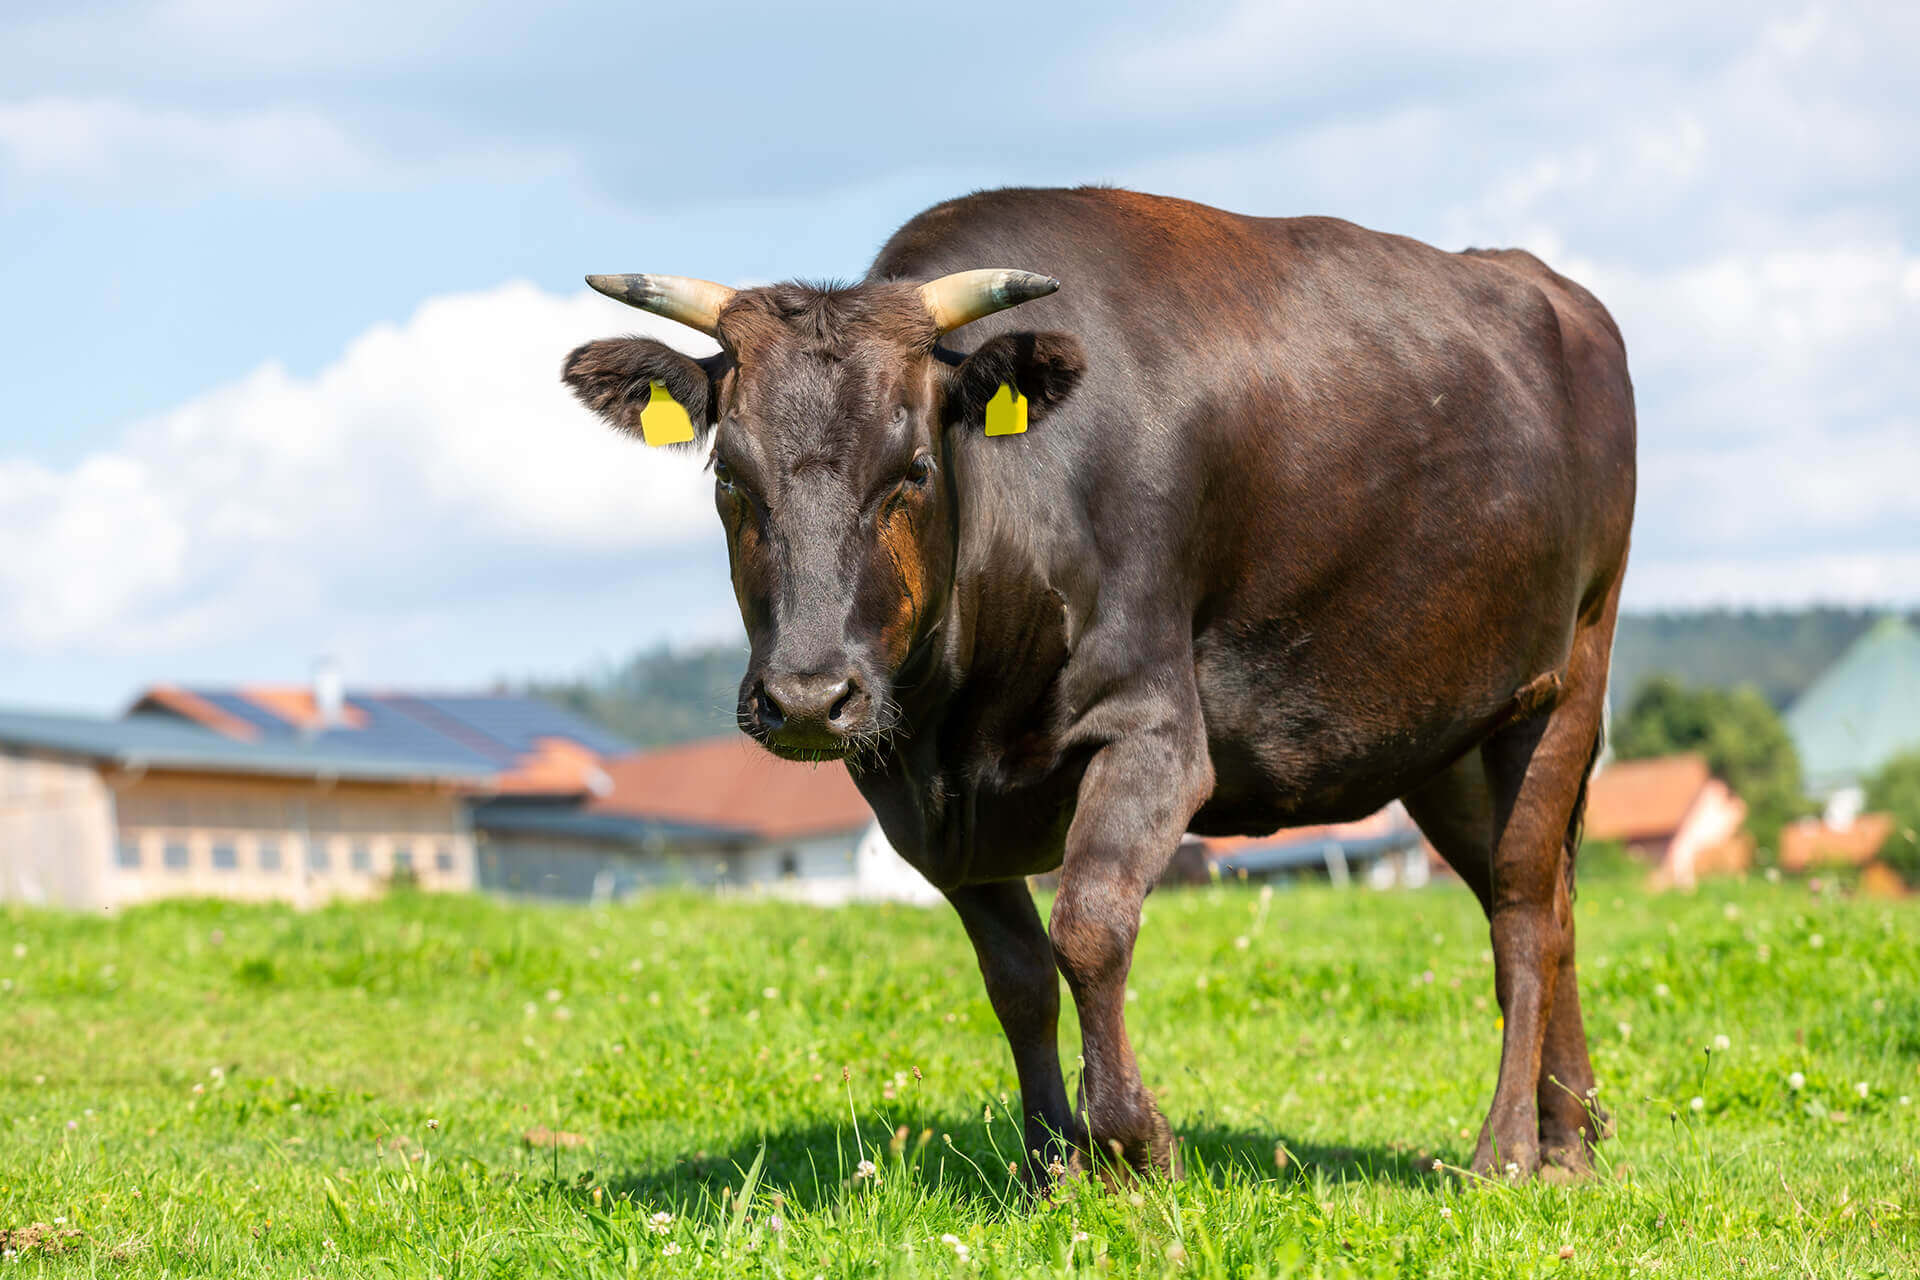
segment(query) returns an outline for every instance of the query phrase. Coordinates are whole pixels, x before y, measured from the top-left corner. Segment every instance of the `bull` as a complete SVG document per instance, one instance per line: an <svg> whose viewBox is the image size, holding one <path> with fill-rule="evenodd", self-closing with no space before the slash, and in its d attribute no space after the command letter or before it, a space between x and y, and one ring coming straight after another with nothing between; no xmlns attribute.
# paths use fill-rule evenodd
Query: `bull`
<svg viewBox="0 0 1920 1280"><path fill-rule="evenodd" d="M1497 1080L1471 1163L1483 1174L1587 1169L1602 1126L1577 989L1571 894L1586 782L1595 758L1636 487L1634 404L1620 331L1594 296L1523 251L1442 250L1330 218L1258 218L1119 189L980 192L927 209L895 233L857 284L739 289L659 274L588 277L597 290L713 336L721 351L703 360L639 337L590 342L567 356L562 378L592 411L629 432L664 392L706 442L751 658L737 700L740 727L780 757L844 761L894 847L950 899L971 941L1018 1074L1031 1172L1097 1160L1111 1173L1175 1170L1175 1148L1128 1040L1123 1001L1143 903L1185 832L1225 836L1358 818L1397 798L1486 910L1503 1028ZM1061 976L1078 1010L1084 1067L1077 1104L1066 1093L1056 1037ZM1057 892L1044 926L1024 877L1059 869ZM999 396L1000 434L982 431Z"/></svg>

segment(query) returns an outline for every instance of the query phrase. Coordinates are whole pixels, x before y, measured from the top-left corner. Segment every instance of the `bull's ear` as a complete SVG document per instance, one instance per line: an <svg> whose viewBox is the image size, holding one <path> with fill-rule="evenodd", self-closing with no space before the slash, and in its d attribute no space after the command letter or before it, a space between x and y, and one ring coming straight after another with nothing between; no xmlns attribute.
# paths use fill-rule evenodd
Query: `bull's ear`
<svg viewBox="0 0 1920 1280"><path fill-rule="evenodd" d="M960 422L978 424L984 419L987 405L1003 383L1010 385L1029 400L1028 421L1039 422L1070 396L1086 370L1086 357L1080 341L1070 333L1049 331L1002 334L989 340L964 360L956 374L956 393L949 401Z"/></svg>
<svg viewBox="0 0 1920 1280"><path fill-rule="evenodd" d="M712 428L716 381L730 360L724 352L698 361L656 340L633 337L589 342L570 353L563 364L562 379L582 403L616 428L641 437L640 417L652 399L652 385L659 382L686 412L696 432L696 441L703 440Z"/></svg>

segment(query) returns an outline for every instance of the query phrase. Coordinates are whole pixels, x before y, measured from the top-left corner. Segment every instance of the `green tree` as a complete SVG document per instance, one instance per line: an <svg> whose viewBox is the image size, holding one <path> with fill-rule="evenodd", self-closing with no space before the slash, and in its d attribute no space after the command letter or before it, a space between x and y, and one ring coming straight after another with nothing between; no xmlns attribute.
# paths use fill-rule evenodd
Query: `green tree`
<svg viewBox="0 0 1920 1280"><path fill-rule="evenodd" d="M1704 756L1712 773L1725 782L1748 805L1747 828L1767 861L1777 852L1782 826L1810 810L1803 793L1800 761L1783 721L1763 695L1749 685L1732 689L1690 688L1667 676L1654 676L1641 685L1624 716L1614 725L1614 752L1625 760L1695 751Z"/></svg>
<svg viewBox="0 0 1920 1280"><path fill-rule="evenodd" d="M1868 783L1865 790L1866 807L1872 811L1889 813L1894 819L1894 829L1878 853L1910 883L1920 882L1920 749L1904 753L1887 762Z"/></svg>

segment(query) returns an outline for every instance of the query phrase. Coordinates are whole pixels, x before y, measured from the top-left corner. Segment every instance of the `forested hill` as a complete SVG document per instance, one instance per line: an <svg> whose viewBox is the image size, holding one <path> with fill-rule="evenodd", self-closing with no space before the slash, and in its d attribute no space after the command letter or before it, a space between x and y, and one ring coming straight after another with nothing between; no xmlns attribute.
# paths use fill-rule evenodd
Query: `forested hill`
<svg viewBox="0 0 1920 1280"><path fill-rule="evenodd" d="M1649 675L1673 674L1686 684L1725 687L1754 684L1777 707L1784 708L1883 613L1878 610L1812 608L1792 611L1717 611L1626 615L1621 618L1616 639L1611 695L1618 710ZM726 733L734 729L733 711L747 652L744 642L678 651L661 648L639 654L622 665L570 681L532 684L528 691L581 712L640 745L655 745Z"/></svg>
<svg viewBox="0 0 1920 1280"><path fill-rule="evenodd" d="M531 684L526 691L578 712L643 747L721 735L735 730L734 711L739 683L746 665L747 649L743 638L739 643L676 651L663 648L641 653L617 667L567 682Z"/></svg>
<svg viewBox="0 0 1920 1280"><path fill-rule="evenodd" d="M1617 629L1612 672L1612 701L1618 711L1649 676L1666 673L1689 685L1724 687L1754 685L1776 708L1784 709L1829 666L1886 610L1819 607L1787 611L1712 611L1622 615Z"/></svg>

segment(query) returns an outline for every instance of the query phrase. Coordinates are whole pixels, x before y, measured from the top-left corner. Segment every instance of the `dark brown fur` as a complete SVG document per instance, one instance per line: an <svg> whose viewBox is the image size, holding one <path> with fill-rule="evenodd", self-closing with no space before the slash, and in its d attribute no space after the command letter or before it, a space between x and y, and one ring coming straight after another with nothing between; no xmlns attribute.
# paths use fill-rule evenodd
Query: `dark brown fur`
<svg viewBox="0 0 1920 1280"><path fill-rule="evenodd" d="M1575 983L1571 857L1594 753L1635 492L1633 396L1618 330L1593 296L1522 252L1449 253L1331 219L1253 219L1177 200L1098 188L985 192L927 210L892 237L863 283L834 289L785 284L741 293L722 315L722 355L696 363L655 342L594 343L569 357L566 378L590 407L624 428L648 378L663 378L716 440L717 496L752 654L739 702L742 727L782 755L845 757L894 845L950 897L968 931L1020 1077L1030 1150L1171 1169L1169 1132L1141 1079L1122 1015L1141 903L1186 831L1241 834L1363 815L1398 796L1487 909L1504 1027L1498 1082L1473 1160L1482 1171L1584 1166L1601 1127ZM1014 267L1058 277L1062 291L934 339L913 289L936 276L977 267ZM1057 973L1078 1005L1085 1067L1079 1104L1069 1103L1059 1067ZM1030 431L984 438L982 406L1004 381L1030 397ZM1044 928L1020 877L1057 868L1060 889Z"/></svg>

